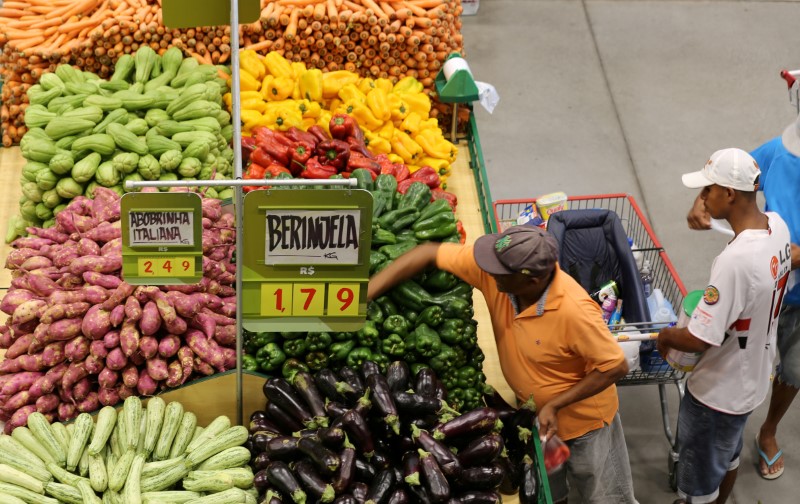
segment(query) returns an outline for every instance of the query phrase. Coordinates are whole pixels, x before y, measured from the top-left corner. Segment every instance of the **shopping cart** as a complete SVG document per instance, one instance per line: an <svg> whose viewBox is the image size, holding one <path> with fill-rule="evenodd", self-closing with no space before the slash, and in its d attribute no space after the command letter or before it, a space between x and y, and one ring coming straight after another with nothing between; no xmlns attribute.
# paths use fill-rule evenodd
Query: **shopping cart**
<svg viewBox="0 0 800 504"><path fill-rule="evenodd" d="M659 289L676 310L680 309L686 290L661 244L632 196L625 194L604 194L568 197L569 209L603 209L615 212L622 223L628 237L632 238L637 250L643 254L643 261L649 261L653 278L653 287ZM675 370L656 355L641 363L641 369L633 370L616 384L620 386L652 384L658 385L665 436L670 444L668 459L669 482L673 489L677 489L676 474L678 459L676 439L669 413L666 385L675 384L680 398L683 398L685 373ZM519 199L517 200L500 200L493 203L494 216L498 231L503 231L517 223L517 217L526 207L535 203L535 199ZM626 324L624 331L622 327L612 327L612 331L621 342L629 338L621 332L629 331L629 326L634 326L641 335L632 339L646 340L653 339L664 323L645 322L634 324Z"/></svg>
<svg viewBox="0 0 800 504"><path fill-rule="evenodd" d="M785 69L780 72L780 76L786 81L789 93L789 100L790 104L795 106L798 114L800 114L800 79L800 70L785 70Z"/></svg>

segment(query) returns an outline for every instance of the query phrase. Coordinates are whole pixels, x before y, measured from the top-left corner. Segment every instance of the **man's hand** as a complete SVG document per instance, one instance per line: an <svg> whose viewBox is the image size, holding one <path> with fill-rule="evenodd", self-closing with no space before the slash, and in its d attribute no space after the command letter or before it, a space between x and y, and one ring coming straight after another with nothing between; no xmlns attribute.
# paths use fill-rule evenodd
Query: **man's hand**
<svg viewBox="0 0 800 504"><path fill-rule="evenodd" d="M699 193L692 207L687 215L687 222L690 229L697 230L706 230L711 229L711 216L705 209L704 202Z"/></svg>
<svg viewBox="0 0 800 504"><path fill-rule="evenodd" d="M658 353L661 355L662 359L665 359L670 347L666 344L665 338L659 337L657 340L656 345Z"/></svg>
<svg viewBox="0 0 800 504"><path fill-rule="evenodd" d="M557 433L557 409L553 406L552 402L547 404L539 410L537 417L538 417L539 425L538 429L540 438L543 442L550 438Z"/></svg>

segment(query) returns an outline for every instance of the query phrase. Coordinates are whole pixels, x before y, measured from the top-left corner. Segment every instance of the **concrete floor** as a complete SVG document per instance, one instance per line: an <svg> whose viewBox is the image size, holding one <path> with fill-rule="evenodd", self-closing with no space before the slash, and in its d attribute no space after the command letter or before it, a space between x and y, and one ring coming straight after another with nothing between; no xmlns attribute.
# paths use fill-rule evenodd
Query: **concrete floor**
<svg viewBox="0 0 800 504"><path fill-rule="evenodd" d="M495 85L502 99L493 116L477 107L478 125L494 200L534 197L561 189L571 195L623 192L633 195L646 214L688 290L704 288L713 257L725 246L721 233L688 231L684 217L697 192L683 188L679 174L699 169L714 150L731 146L750 150L780 133L796 116L779 70L800 68L799 3L794 1L482 0L478 14L464 19L465 52L475 78ZM675 497L667 483L668 444L663 433L657 386L646 385L621 388L621 410L638 499L641 504L670 503ZM785 453L786 473L775 482L761 479L754 468L754 436L766 412L766 403L756 410L747 425L739 478L731 500L737 504L779 504L800 502L800 401L793 406L782 423L778 438ZM677 392L674 386L667 390L673 416L677 413Z"/></svg>

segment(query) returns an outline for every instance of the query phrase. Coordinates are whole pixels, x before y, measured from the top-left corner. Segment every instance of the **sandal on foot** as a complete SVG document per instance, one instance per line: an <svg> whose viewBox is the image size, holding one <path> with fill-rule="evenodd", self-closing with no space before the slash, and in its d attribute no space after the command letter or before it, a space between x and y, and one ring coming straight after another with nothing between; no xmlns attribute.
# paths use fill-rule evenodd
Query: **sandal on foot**
<svg viewBox="0 0 800 504"><path fill-rule="evenodd" d="M771 459L760 448L758 435L755 436L755 444L757 452L760 458L766 463L768 472L783 454L782 450L778 451L775 456ZM785 467L781 467L777 472L764 474L761 470L760 463L758 470L761 477L768 480L772 480L776 479L782 475Z"/></svg>

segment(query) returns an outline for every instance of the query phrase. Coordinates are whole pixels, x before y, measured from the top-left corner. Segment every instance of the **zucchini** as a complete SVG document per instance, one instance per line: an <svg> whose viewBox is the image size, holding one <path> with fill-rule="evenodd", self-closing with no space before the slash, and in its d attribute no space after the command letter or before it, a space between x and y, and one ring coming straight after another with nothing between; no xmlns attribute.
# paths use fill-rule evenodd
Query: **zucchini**
<svg viewBox="0 0 800 504"><path fill-rule="evenodd" d="M103 504L123 504L121 496L116 492L108 490L103 493Z"/></svg>
<svg viewBox="0 0 800 504"><path fill-rule="evenodd" d="M143 504L181 504L201 497L201 494L196 492L184 491L160 491L158 492L146 492L141 495Z"/></svg>
<svg viewBox="0 0 800 504"><path fill-rule="evenodd" d="M178 431L184 412L182 404L178 401L173 401L166 405L163 423L153 453L153 458L155 461L168 459L171 447Z"/></svg>
<svg viewBox="0 0 800 504"><path fill-rule="evenodd" d="M146 417L146 409L143 409L141 418L139 432L138 441L136 449L136 453L141 453L144 449L145 437L147 420Z"/></svg>
<svg viewBox="0 0 800 504"><path fill-rule="evenodd" d="M221 492L211 494L189 501L185 504L232 504L245 503L247 494L243 490L236 488L231 488L231 489Z"/></svg>
<svg viewBox="0 0 800 504"><path fill-rule="evenodd" d="M45 464L41 459L14 438L12 436L4 435L0 435L0 463L8 465L28 474L43 482L51 480L52 476L46 469Z"/></svg>
<svg viewBox="0 0 800 504"><path fill-rule="evenodd" d="M190 453L204 445L206 442L210 441L223 432L231 427L230 419L225 415L220 415L211 422L197 438L192 440L192 441L186 449L186 453Z"/></svg>
<svg viewBox="0 0 800 504"><path fill-rule="evenodd" d="M74 425L74 432L67 451L66 462L66 467L70 472L75 470L86 447L86 443L91 435L94 424L91 416L87 413L80 413L72 425Z"/></svg>
<svg viewBox="0 0 800 504"><path fill-rule="evenodd" d="M57 481L75 487L82 480L87 480L87 479L69 472L56 464L52 463L48 463L47 468L51 473Z"/></svg>
<svg viewBox="0 0 800 504"><path fill-rule="evenodd" d="M146 428L144 440L144 453L149 456L153 451L158 441L161 430L163 425L166 408L166 404L162 398L155 396L148 401L146 412Z"/></svg>
<svg viewBox="0 0 800 504"><path fill-rule="evenodd" d="M83 499L79 490L76 488L69 485L53 482L46 484L45 490L47 494L58 499L52 502L64 502L68 504L83 504Z"/></svg>
<svg viewBox="0 0 800 504"><path fill-rule="evenodd" d="M104 406L98 413L97 418L97 422L95 426L91 441L88 447L88 451L90 455L97 455L103 450L116 424L117 412L115 408L111 406Z"/></svg>
<svg viewBox="0 0 800 504"><path fill-rule="evenodd" d="M178 464L183 465L185 457L183 456L177 457L160 461L151 462L147 462L144 467L141 476L145 478L157 475L162 472L169 469Z"/></svg>
<svg viewBox="0 0 800 504"><path fill-rule="evenodd" d="M97 454L98 455L89 455L89 479L92 489L97 492L100 493L104 492L108 486L108 476L105 464L101 455Z"/></svg>
<svg viewBox="0 0 800 504"><path fill-rule="evenodd" d="M171 447L169 457L174 458L184 454L194 434L196 426L197 419L195 414L191 412L184 412L181 422Z"/></svg>
<svg viewBox="0 0 800 504"><path fill-rule="evenodd" d="M182 479L188 474L190 469L184 464L177 464L167 469L156 475L142 478L141 480L140 491L144 493L165 490L171 487Z"/></svg>
<svg viewBox="0 0 800 504"><path fill-rule="evenodd" d="M185 463L189 467L195 467L212 456L225 450L225 449L241 445L247 441L248 437L248 429L242 426L234 426L229 428L220 434L215 436L190 452Z"/></svg>
<svg viewBox="0 0 800 504"><path fill-rule="evenodd" d="M184 488L191 490L193 489L186 486L188 481L205 481L217 479L222 475L222 479L226 481L229 479L234 487L245 489L253 485L254 475L252 471L249 467L239 467L222 470L215 470L205 471L203 470L191 471L184 480ZM222 491L228 488L222 488L218 490L194 490L199 491Z"/></svg>
<svg viewBox="0 0 800 504"><path fill-rule="evenodd" d="M221 492L235 487L233 478L229 475L221 471L204 471L196 477L192 476L193 472L190 472L182 482L183 488L190 491L203 492Z"/></svg>
<svg viewBox="0 0 800 504"><path fill-rule="evenodd" d="M142 471L145 461L145 455L141 453L136 455L131 466L124 489L122 497L125 504L141 504L141 495L140 488Z"/></svg>
<svg viewBox="0 0 800 504"><path fill-rule="evenodd" d="M246 465L249 461L251 457L250 451L245 446L236 446L225 450L209 458L200 464L197 468L199 470L219 470L240 467Z"/></svg>
<svg viewBox="0 0 800 504"><path fill-rule="evenodd" d="M108 489L118 492L122 490L125 484L127 477L135 456L135 449L128 449L116 462L113 468L108 474Z"/></svg>
<svg viewBox="0 0 800 504"><path fill-rule="evenodd" d="M28 416L28 427L37 439L50 453L59 467L64 467L66 460L66 452L61 444L54 435L49 423L42 413L34 412Z"/></svg>
<svg viewBox="0 0 800 504"><path fill-rule="evenodd" d="M0 495L0 501L4 504L25 504L27 503L23 500L17 497L7 494L3 493L1 494Z"/></svg>
<svg viewBox="0 0 800 504"><path fill-rule="evenodd" d="M140 427L141 423L143 406L141 400L138 396L131 396L126 398L123 404L123 408L125 427L126 444L123 448L135 449L138 444Z"/></svg>
<svg viewBox="0 0 800 504"><path fill-rule="evenodd" d="M5 464L0 464L0 482L12 484L29 490L39 494L44 494L44 483L38 479L15 468Z"/></svg>
<svg viewBox="0 0 800 504"><path fill-rule="evenodd" d="M69 435L67 431L66 427L63 423L59 422L55 422L50 424L50 428L54 436L60 444L66 454L69 444ZM56 184L52 184L52 187L47 187L41 188L44 190L48 190L53 188ZM37 181L38 184L38 178Z"/></svg>
<svg viewBox="0 0 800 504"><path fill-rule="evenodd" d="M45 504L58 504L58 500L45 497L41 494L33 492L25 488L19 487L19 486L6 483L0 483L0 494L7 494L20 499L28 503Z"/></svg>
<svg viewBox="0 0 800 504"><path fill-rule="evenodd" d="M29 428L25 427L18 427L12 431L11 436L28 450L37 456L42 461L45 463L56 461L55 457L43 446L33 434Z"/></svg>
<svg viewBox="0 0 800 504"><path fill-rule="evenodd" d="M102 500L95 494L88 480L82 480L76 485L81 495L84 504L102 504Z"/></svg>
<svg viewBox="0 0 800 504"><path fill-rule="evenodd" d="M84 449L79 460L78 467L78 474L83 477L88 477L89 471L89 456L88 451Z"/></svg>

